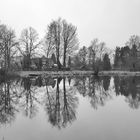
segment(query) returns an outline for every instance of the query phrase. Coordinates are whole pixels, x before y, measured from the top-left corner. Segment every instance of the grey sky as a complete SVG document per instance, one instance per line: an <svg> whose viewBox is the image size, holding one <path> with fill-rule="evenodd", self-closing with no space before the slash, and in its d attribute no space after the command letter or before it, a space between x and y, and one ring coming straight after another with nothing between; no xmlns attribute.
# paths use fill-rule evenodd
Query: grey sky
<svg viewBox="0 0 140 140"><path fill-rule="evenodd" d="M22 29L31 26L35 28L38 32L42 38L48 25L52 19L56 19L59 17L63 18L75 25L78 29L78 35L80 43L80 46L89 46L91 41L95 38L99 38L99 40L104 41L107 45L107 46L111 48L115 48L115 46L122 46L128 39L131 35L135 34L140 35L140 0L1 0L0 5L0 17L1 23L7 24L11 27L16 30L17 35L18 37Z"/></svg>

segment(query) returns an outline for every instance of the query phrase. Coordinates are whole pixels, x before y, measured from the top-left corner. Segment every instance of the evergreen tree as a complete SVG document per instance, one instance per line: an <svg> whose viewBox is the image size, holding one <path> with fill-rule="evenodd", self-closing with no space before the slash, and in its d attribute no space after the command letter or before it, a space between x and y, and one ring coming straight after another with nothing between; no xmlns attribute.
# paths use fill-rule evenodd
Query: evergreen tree
<svg viewBox="0 0 140 140"><path fill-rule="evenodd" d="M114 68L119 67L120 54L120 47L116 47L115 54L114 63L114 67L116 67Z"/></svg>
<svg viewBox="0 0 140 140"><path fill-rule="evenodd" d="M107 53L106 53L103 58L103 70L111 70L111 66L109 57Z"/></svg>
<svg viewBox="0 0 140 140"><path fill-rule="evenodd" d="M54 52L51 57L51 58L56 65L56 58Z"/></svg>
<svg viewBox="0 0 140 140"><path fill-rule="evenodd" d="M131 65L130 66L134 72L137 68L136 69L137 61L137 46L135 45L133 45L131 51L131 60L130 58L131 62Z"/></svg>

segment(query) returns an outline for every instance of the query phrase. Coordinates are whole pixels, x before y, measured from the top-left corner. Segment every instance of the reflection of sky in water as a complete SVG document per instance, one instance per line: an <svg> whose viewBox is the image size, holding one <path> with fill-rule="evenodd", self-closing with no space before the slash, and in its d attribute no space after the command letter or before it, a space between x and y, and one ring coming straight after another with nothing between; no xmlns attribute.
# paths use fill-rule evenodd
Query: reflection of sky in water
<svg viewBox="0 0 140 140"><path fill-rule="evenodd" d="M70 109L67 113L74 113L76 118L69 118L65 119L70 121L67 122L65 127L59 127L53 122L56 118L60 126L64 123L64 118L66 115L64 109L64 105L67 105L64 102L64 83L63 79L59 80L60 84L57 84L57 78L54 89L50 86L44 86L38 87L34 82L34 86L33 84L27 80L24 80L28 83L23 83L20 81L16 83L16 87L18 92L18 98L10 88L10 98L12 98L11 103L15 108L15 117L10 121L1 125L0 128L0 139L11 140L36 140L40 139L44 140L48 139L55 140L72 140L88 140L92 139L101 140L109 140L113 139L118 140L122 140L126 139L131 140L138 140L140 136L139 132L140 126L140 122L139 118L140 114L139 103L139 78L121 78L117 79L111 78L111 80L100 77L100 79L90 78L79 78L71 80L70 87L67 77L65 81L66 94L68 101ZM57 108L60 104L60 112L54 111L52 116L53 118L50 122L49 113L53 112L48 112L47 108L50 104L52 109ZM29 90L31 87L32 91L31 94L26 95L28 91L24 91L25 87ZM56 105L58 93L57 91L59 85L59 103ZM4 89L4 83L3 86L1 84L1 94ZM135 95L130 94L135 87ZM14 89L11 82L10 87ZM116 96L117 89L119 94ZM115 85L113 81L117 81ZM2 110L2 102L0 105ZM48 102L50 98L51 103ZM106 83L110 81L110 84ZM58 117L54 117L55 115ZM60 115L60 119L58 116ZM137 105L130 105L135 104Z"/></svg>

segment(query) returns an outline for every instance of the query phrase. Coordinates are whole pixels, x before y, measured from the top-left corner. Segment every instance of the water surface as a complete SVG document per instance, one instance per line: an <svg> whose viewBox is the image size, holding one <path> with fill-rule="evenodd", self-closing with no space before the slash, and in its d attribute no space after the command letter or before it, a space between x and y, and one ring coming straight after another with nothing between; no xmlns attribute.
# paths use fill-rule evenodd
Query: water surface
<svg viewBox="0 0 140 140"><path fill-rule="evenodd" d="M50 77L46 78L38 77L30 77L13 80L5 81L0 84L0 140L47 140L93 140L125 140L123 139L132 140L139 140L140 138L140 77L110 77L106 76L98 77L91 76L87 77L83 76L84 77L64 77L54 78Z"/></svg>

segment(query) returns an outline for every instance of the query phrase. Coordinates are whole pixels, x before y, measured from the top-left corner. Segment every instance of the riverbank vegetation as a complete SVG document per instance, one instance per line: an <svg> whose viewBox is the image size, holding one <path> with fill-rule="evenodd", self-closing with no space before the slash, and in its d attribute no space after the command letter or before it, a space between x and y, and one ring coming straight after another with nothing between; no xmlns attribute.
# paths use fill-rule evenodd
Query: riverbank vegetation
<svg viewBox="0 0 140 140"><path fill-rule="evenodd" d="M78 35L77 27L63 19L60 18L52 21L47 27L44 38L40 39L38 34L36 30L32 27L26 28L21 32L20 38L17 38L14 30L3 24L0 24L0 66L5 76L5 73L11 73L17 71L70 71L75 70L94 71L97 75L99 71L123 70L132 71L140 71L140 37L136 35L132 35L124 47L116 47L115 51L108 48L105 43L97 39L93 39L93 40L89 46L81 46L78 39Z"/></svg>

